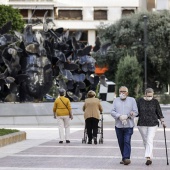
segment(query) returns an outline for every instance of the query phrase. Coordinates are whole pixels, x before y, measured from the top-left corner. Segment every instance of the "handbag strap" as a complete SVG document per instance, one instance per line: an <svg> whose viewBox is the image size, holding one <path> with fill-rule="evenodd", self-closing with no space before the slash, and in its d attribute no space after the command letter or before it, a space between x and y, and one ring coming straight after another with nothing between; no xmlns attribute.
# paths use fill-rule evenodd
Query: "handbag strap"
<svg viewBox="0 0 170 170"><path fill-rule="evenodd" d="M65 105L68 110L69 110L67 106L63 101L61 98L60 99L64 105Z"/></svg>

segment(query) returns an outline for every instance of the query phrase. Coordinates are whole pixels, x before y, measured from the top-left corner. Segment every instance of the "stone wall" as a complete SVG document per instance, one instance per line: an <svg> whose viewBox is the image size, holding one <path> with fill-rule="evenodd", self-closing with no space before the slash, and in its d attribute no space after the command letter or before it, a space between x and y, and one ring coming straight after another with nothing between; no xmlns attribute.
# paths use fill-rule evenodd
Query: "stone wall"
<svg viewBox="0 0 170 170"><path fill-rule="evenodd" d="M26 140L26 132L22 131L18 132L17 132L2 136L0 136L0 147L1 147L14 143L21 141Z"/></svg>

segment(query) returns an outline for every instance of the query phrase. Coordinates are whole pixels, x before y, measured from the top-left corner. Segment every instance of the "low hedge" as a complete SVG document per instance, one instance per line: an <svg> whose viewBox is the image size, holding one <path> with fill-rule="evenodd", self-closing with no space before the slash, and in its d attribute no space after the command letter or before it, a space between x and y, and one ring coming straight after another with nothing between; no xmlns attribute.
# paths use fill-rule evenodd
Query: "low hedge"
<svg viewBox="0 0 170 170"><path fill-rule="evenodd" d="M18 132L20 131L16 129L6 129L2 128L1 130L0 128L0 136L2 136L13 133Z"/></svg>
<svg viewBox="0 0 170 170"><path fill-rule="evenodd" d="M170 104L170 95L166 94L162 95L160 97L160 103L163 104Z"/></svg>

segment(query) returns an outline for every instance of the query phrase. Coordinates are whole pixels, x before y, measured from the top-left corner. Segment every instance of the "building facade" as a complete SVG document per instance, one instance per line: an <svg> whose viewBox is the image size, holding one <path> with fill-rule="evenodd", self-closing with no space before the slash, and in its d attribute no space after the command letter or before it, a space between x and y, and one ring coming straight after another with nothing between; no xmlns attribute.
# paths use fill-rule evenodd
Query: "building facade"
<svg viewBox="0 0 170 170"><path fill-rule="evenodd" d="M83 41L91 45L94 45L96 37L96 31L98 26L106 24L112 24L118 20L124 15L127 15L135 12L141 9L141 5L140 0L118 0L120 1L112 0L28 0L30 1L24 0L0 0L0 4L10 5L16 8L20 9L20 11L27 23L34 23L38 19L42 19L46 11L48 11L47 17L52 20L57 28L62 27L71 31L82 30L83 32L82 41ZM34 29L43 29L41 24L34 27Z"/></svg>
<svg viewBox="0 0 170 170"><path fill-rule="evenodd" d="M94 45L96 37L96 31L98 26L108 24L112 24L121 18L122 16L137 12L138 11L153 11L158 10L170 9L170 0L118 0L120 1L112 0L27 0L0 0L0 4L10 5L16 8L20 9L20 11L27 23L35 23L37 19L42 19L46 11L48 11L47 17L52 20L57 28L62 27L71 31L82 30L83 32L81 41L89 44ZM42 25L40 24L36 26L35 25L34 29L42 29Z"/></svg>

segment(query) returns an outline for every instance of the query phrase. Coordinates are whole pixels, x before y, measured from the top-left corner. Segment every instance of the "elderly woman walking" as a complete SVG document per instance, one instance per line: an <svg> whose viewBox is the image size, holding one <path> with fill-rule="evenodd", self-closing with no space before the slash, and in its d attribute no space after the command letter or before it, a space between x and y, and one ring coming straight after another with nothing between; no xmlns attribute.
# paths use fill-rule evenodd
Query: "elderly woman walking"
<svg viewBox="0 0 170 170"><path fill-rule="evenodd" d="M69 99L65 97L65 95L66 91L63 89L59 89L59 95L60 95L55 101L53 107L54 118L56 119L56 117L58 122L59 132L60 139L59 143L62 144L65 139L66 141L66 143L70 143L69 137L70 133L70 119L73 119L71 104ZM64 133L64 129L65 131L65 136Z"/></svg>
<svg viewBox="0 0 170 170"><path fill-rule="evenodd" d="M97 138L98 128L98 124L100 117L100 112L104 111L103 110L99 99L94 97L96 96L96 93L94 91L90 90L87 95L88 97L85 101L85 102L83 106L84 115L86 126L88 138L88 144L92 144L92 139L94 139L94 144L97 144Z"/></svg>
<svg viewBox="0 0 170 170"><path fill-rule="evenodd" d="M147 88L145 91L145 96L137 101L137 103L139 115L138 115L139 117L137 125L140 133L142 137L145 149L146 166L147 165L151 165L152 164L153 150L153 140L155 136L155 134L159 125L159 123L158 118L163 126L163 127L167 127L166 126L163 119L164 117L161 110L158 100L157 100L153 98L154 92L152 88Z"/></svg>

